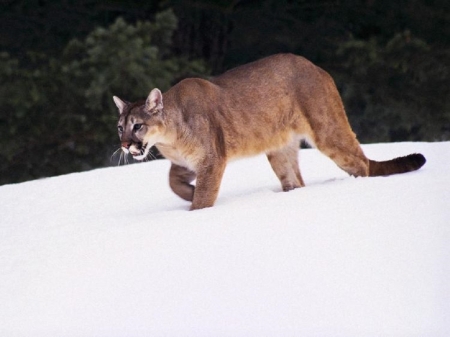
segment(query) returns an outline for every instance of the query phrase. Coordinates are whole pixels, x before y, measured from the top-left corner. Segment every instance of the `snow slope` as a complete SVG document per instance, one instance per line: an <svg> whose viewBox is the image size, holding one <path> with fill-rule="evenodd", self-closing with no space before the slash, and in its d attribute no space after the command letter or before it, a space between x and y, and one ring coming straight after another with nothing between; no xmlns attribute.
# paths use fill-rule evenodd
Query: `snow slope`
<svg viewBox="0 0 450 337"><path fill-rule="evenodd" d="M314 150L301 150L301 169L307 187L284 193L264 156L231 162L226 170L218 200L214 208L188 213L189 204L172 194L167 184L168 162L164 161L103 169L0 187L0 336L78 336L87 337L156 336L229 337L276 336L450 336L450 143L403 143L366 145L363 149L370 158L381 160L416 152L424 153L428 163L418 172L379 178L352 178L337 168L330 160Z"/></svg>

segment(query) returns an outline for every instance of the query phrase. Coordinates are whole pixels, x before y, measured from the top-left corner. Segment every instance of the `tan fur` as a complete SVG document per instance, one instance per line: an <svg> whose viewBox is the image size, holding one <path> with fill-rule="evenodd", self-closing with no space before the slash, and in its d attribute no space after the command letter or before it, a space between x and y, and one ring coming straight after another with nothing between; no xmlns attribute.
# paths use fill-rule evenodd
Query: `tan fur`
<svg viewBox="0 0 450 337"><path fill-rule="evenodd" d="M353 176L386 175L411 171L419 168L426 162L422 155L416 154L383 162L370 161L364 154L348 122L341 99L333 80L327 73L304 58L290 54L278 54L231 70L209 81L196 78L192 78L181 81L162 95L157 89L152 90L146 102L126 103L115 97L114 100L120 111L119 127L123 127L124 131L119 133L124 151L129 151L139 159L144 158L150 146L155 145L164 157L172 161L169 177L170 186L175 193L186 200L192 201L191 210L212 206L216 200L226 163L231 159L265 153L284 190L288 191L305 185L300 173L298 162L299 141L304 138L335 162L341 168ZM190 183L197 178L195 187ZM133 125L137 127L142 129L135 131Z"/></svg>

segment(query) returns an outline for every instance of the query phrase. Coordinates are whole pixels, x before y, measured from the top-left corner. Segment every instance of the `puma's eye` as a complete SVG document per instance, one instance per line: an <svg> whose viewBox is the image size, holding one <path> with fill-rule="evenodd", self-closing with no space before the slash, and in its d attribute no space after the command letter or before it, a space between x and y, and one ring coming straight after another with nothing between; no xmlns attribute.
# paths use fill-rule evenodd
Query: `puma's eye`
<svg viewBox="0 0 450 337"><path fill-rule="evenodd" d="M123 131L123 127L122 126L118 126L118 130L121 134Z"/></svg>
<svg viewBox="0 0 450 337"><path fill-rule="evenodd" d="M135 124L133 127L133 129L135 132L141 129L142 128L142 124Z"/></svg>

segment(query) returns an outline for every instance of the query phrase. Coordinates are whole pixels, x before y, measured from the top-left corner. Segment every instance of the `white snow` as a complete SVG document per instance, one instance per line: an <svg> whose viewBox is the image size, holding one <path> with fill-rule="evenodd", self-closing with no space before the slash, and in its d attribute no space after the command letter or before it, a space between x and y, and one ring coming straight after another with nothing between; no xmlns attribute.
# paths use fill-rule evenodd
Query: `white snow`
<svg viewBox="0 0 450 337"><path fill-rule="evenodd" d="M352 178L315 150L300 150L301 170L307 186L287 193L283 192L265 157L261 156L233 162L228 165L215 207L188 213L189 204L171 193L167 181L169 162L164 160L135 165L108 168L0 187L0 337L81 336L79 337L165 336L219 337L314 336L450 336L450 142L436 143L401 143L366 145L363 149L371 159L381 160L416 152L424 153L428 163L420 170L412 173L380 178Z"/></svg>

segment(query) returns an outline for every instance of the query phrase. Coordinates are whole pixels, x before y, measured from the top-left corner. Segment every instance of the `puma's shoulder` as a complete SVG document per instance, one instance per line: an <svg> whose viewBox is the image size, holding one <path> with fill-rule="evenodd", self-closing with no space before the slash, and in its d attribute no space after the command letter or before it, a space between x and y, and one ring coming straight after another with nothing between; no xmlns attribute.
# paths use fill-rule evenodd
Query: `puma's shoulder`
<svg viewBox="0 0 450 337"><path fill-rule="evenodd" d="M199 98L208 99L210 95L216 95L219 89L217 85L208 80L200 78L186 78L179 82L167 91L164 95L167 100L175 100L177 104L183 103L185 101L195 101L199 99Z"/></svg>

